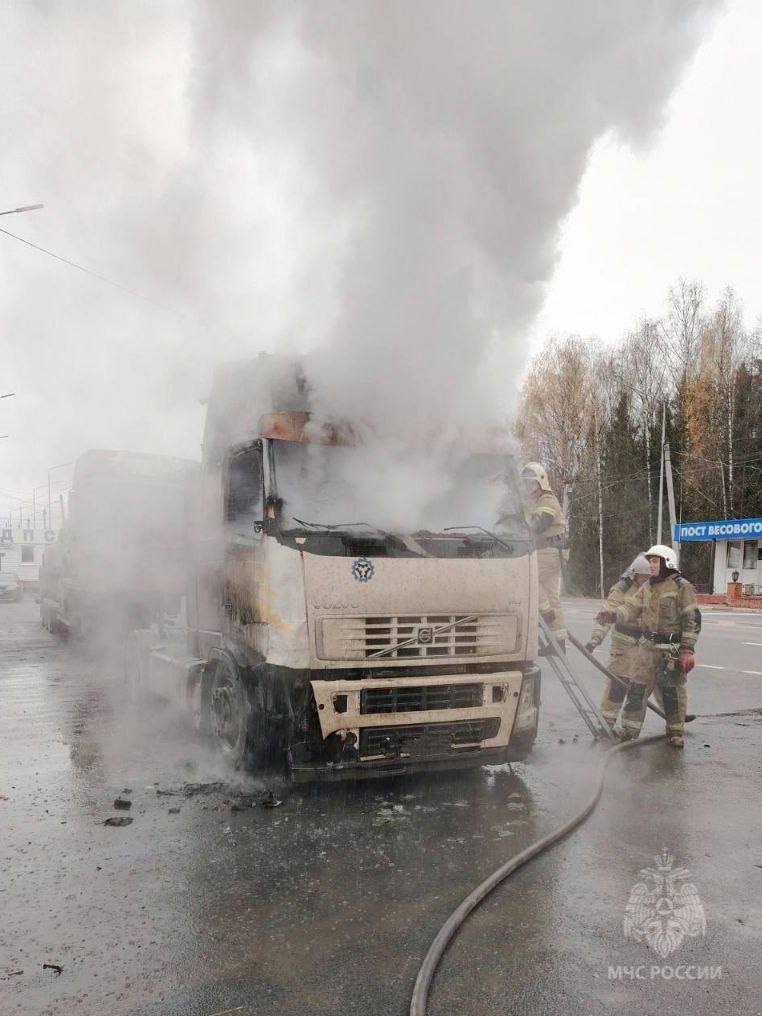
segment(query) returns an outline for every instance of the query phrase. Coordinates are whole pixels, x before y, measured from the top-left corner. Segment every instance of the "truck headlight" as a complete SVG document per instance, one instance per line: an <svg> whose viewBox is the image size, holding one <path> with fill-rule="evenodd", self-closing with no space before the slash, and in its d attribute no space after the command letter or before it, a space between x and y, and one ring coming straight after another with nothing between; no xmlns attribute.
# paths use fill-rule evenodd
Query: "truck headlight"
<svg viewBox="0 0 762 1016"><path fill-rule="evenodd" d="M537 710L535 704L535 678L531 676L524 676L522 682L522 687L514 723L514 730L519 730L533 727L537 721Z"/></svg>
<svg viewBox="0 0 762 1016"><path fill-rule="evenodd" d="M522 688L517 712L521 713L529 709L534 707L534 690L535 686L533 677L529 676L525 676L522 681Z"/></svg>

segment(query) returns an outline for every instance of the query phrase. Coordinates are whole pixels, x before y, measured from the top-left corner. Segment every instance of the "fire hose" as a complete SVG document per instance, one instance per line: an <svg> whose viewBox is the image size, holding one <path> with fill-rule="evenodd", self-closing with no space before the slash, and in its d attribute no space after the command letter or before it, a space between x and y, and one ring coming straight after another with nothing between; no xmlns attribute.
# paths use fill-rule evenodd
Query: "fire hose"
<svg viewBox="0 0 762 1016"><path fill-rule="evenodd" d="M617 753L647 744L652 744L662 740L664 735L654 735L646 738L621 743L607 750L600 763L594 790L581 810L562 825L526 848L492 873L466 897L447 919L432 942L417 974L410 1005L410 1016L426 1016L429 991L437 967L448 946L472 911L499 885L526 863L557 843L585 821L594 810L602 794L607 766L612 757Z"/></svg>
<svg viewBox="0 0 762 1016"><path fill-rule="evenodd" d="M432 942L417 974L410 1005L410 1016L426 1016L429 991L436 970L447 948L469 915L495 888L526 863L553 846L586 821L599 802L604 787L606 771L610 760L617 753L661 741L665 735L653 735L646 738L623 742L608 749L601 760L594 789L582 809L560 826L526 848L497 869L473 890L447 919ZM618 677L600 662L569 632L569 641L602 673L611 680L624 687L629 687L629 682ZM662 718L666 718L662 710L648 701L648 707ZM684 720L689 723L696 718L695 714L688 714Z"/></svg>

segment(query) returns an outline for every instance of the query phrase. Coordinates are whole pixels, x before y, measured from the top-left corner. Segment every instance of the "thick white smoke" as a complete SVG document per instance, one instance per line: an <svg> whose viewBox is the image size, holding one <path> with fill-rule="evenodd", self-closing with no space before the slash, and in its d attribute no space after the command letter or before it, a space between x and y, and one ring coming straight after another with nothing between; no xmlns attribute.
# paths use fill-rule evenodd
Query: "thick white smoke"
<svg viewBox="0 0 762 1016"><path fill-rule="evenodd" d="M247 109L256 107L255 64L228 62L230 39L254 38L283 46L291 39L292 73L281 125L309 165L321 216L342 228L308 263L314 272L331 277L329 317L321 322L318 353L310 367L317 413L365 421L370 452L350 464L355 487L368 495L354 515L394 528L424 525L432 498L446 490L452 476L453 440L469 444L482 429L506 419L525 354L523 338L540 305L553 268L558 225L573 203L591 144L604 132L615 128L640 141L658 121L662 105L698 38L704 17L713 4L679 0L644 4L635 0L559 4L553 0L519 4L486 0L464 5L433 0L345 3L327 2L267 7L268 17L227 9L228 19L208 15L201 34L211 101L203 107L211 123L233 124L246 124ZM477 507L458 521L490 524Z"/></svg>
<svg viewBox="0 0 762 1016"><path fill-rule="evenodd" d="M197 455L200 418L195 402L207 389L214 362L254 354L260 349L318 350L312 366L318 411L366 420L394 461L403 447L448 438L504 417L524 358L523 338L553 270L558 224L571 207L592 141L613 128L640 142L657 123L665 100L695 46L715 0L600 0L453 3L442 0L183 3L161 5L138 1L130 5L11 5L3 15L1 84L6 108L3 176L14 202L44 200L48 208L33 219L4 219L3 224L113 276L170 308L162 311L4 241L5 322L14 342L5 368L23 390L15 423L36 447L32 464L26 447L8 459L22 482L37 482L47 466L99 445ZM417 469L418 482L401 495L393 483L380 486L392 499L387 516L436 480Z"/></svg>
<svg viewBox="0 0 762 1016"><path fill-rule="evenodd" d="M312 117L309 96L320 95L323 117L309 128L311 162L319 168L326 207L352 214L338 282L335 320L330 323L323 386L330 405L344 404L352 416L367 413L391 436L493 418L510 405L527 325L538 309L554 264L558 224L572 205L592 142L610 128L641 140L658 121L662 105L698 37L703 16L712 4L683 0L643 3L639 0L509 3L493 0L464 4L433 0L344 3L305 4L295 30L311 57L303 77L305 117ZM490 379L484 370L491 347L499 350L500 374Z"/></svg>

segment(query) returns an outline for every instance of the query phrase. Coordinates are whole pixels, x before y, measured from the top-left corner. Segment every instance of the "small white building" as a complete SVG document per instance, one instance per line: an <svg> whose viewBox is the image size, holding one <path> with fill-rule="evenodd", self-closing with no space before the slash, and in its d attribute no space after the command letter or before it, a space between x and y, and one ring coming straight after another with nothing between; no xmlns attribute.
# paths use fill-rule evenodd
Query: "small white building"
<svg viewBox="0 0 762 1016"><path fill-rule="evenodd" d="M717 595L724 595L730 583L739 583L743 588L743 594L747 596L761 595L762 591L762 518L744 518L715 520L702 522L680 523L674 527L673 538L677 543L696 542L710 542L714 544L712 592Z"/></svg>
<svg viewBox="0 0 762 1016"><path fill-rule="evenodd" d="M0 571L16 573L23 585L36 585L39 579L39 569L45 548L57 539L57 531L37 528L27 528L22 520L22 525L0 525Z"/></svg>
<svg viewBox="0 0 762 1016"><path fill-rule="evenodd" d="M736 581L741 584L745 595L760 595L762 591L762 541L756 539L752 540L718 540L715 545L713 584L713 593L724 594L729 583Z"/></svg>

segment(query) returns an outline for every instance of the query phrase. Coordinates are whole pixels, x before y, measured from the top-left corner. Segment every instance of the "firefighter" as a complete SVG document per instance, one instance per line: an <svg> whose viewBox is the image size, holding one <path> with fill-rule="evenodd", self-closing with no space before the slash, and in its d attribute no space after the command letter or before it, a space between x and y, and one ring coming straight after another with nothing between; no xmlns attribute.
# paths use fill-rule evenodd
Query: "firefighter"
<svg viewBox="0 0 762 1016"><path fill-rule="evenodd" d="M614 621L625 624L639 624L643 630L642 643L646 649L645 658L656 687L656 697L666 716L667 740L675 748L683 748L685 715L687 710L687 676L695 665L694 650L701 628L701 618L693 585L679 573L675 552L667 546L655 545L645 553L651 567L651 578L638 592L616 609ZM602 620L608 620L611 615L604 610ZM641 711L645 714L646 704L645 699Z"/></svg>
<svg viewBox="0 0 762 1016"><path fill-rule="evenodd" d="M539 594L539 611L561 648L565 649L566 632L564 616L560 601L562 553L566 547L566 523L560 504L551 489L545 468L535 461L525 464L521 474L524 490L527 515L534 535L537 551Z"/></svg>
<svg viewBox="0 0 762 1016"><path fill-rule="evenodd" d="M648 686L649 668L641 666L643 659L640 647L641 629L637 626L620 623L609 624L598 622L593 630L590 640L585 647L589 652L594 652L612 628L608 668L620 681L608 680L600 708L602 717L613 731L620 711L624 705L621 724L622 736L627 738L638 736L643 720L637 721L641 705L641 700L645 703L654 685ZM651 574L649 562L643 554L639 554L609 591L604 609L613 612L624 603L625 599L647 582Z"/></svg>

